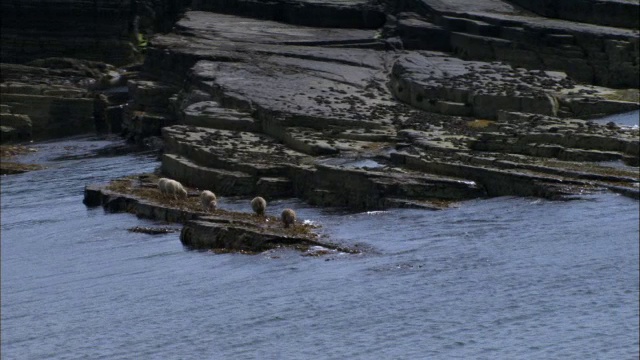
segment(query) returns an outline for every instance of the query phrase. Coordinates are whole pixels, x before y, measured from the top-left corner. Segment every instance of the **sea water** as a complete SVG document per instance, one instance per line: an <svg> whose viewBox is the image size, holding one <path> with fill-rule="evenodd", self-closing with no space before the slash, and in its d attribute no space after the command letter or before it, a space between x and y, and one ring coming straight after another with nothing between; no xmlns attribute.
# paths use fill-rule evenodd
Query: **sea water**
<svg viewBox="0 0 640 360"><path fill-rule="evenodd" d="M322 233L333 240L363 249L361 254L332 253L315 257L292 250L276 250L256 255L220 254L184 249L177 233L154 235L128 232L134 226L180 226L139 219L132 215L107 213L101 208L88 208L82 203L84 186L131 174L153 171L160 164L155 157L136 155L86 158L78 155L105 144L91 139L79 138L35 145L39 151L25 158L47 165L45 170L1 177L1 359L516 359L634 359L638 358L639 246L639 201L609 193L594 194L578 200L553 202L539 199L506 197L468 201L443 211L404 209L358 213L312 207L295 200L270 202L267 212L276 215L283 207L294 207L300 219L320 225ZM220 199L220 207L250 212L249 199Z"/></svg>

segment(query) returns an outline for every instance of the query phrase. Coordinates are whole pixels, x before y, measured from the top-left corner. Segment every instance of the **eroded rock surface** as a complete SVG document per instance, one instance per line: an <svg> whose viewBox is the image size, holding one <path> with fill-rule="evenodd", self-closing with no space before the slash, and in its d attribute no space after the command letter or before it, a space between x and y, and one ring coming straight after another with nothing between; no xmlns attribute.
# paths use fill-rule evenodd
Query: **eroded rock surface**
<svg viewBox="0 0 640 360"><path fill-rule="evenodd" d="M638 28L640 25L640 3L633 0L579 0L557 1L533 0L511 0L512 3L516 4L543 16L602 25L631 28Z"/></svg>
<svg viewBox="0 0 640 360"><path fill-rule="evenodd" d="M67 136L102 130L118 133L122 118L122 111L119 105L128 99L125 93L124 99L117 93L110 93L110 89L125 85L129 75L111 65L99 62L65 58L48 58L33 61L26 64L0 64L2 79L0 86L0 103L2 107L0 122L2 126L2 142L19 142ZM94 113L96 109L95 93L104 93L107 105L103 122L97 125Z"/></svg>
<svg viewBox="0 0 640 360"><path fill-rule="evenodd" d="M364 209L404 206L439 209L454 201L482 197L507 195L564 198L591 191L607 189L638 197L638 129L598 125L583 118L638 109L637 90L614 90L575 80L561 72L516 67L508 63L464 60L444 52L392 49L378 31L361 29L302 27L284 23L191 10L179 21L173 33L153 37L143 74L154 81L157 91L171 86L175 92L155 102L166 109L164 117L177 124L161 129L166 146L162 164L163 173L193 186L210 188L220 194L273 198L297 196L313 204ZM484 1L473 6L494 16L532 16L505 3ZM441 13L458 11L461 5L452 0L445 9L434 5L431 10ZM610 30L623 36L628 30Z"/></svg>
<svg viewBox="0 0 640 360"><path fill-rule="evenodd" d="M276 21L299 25L321 27L350 28L378 28L385 24L385 16L381 2L374 0L287 0L273 1L255 0L211 1L197 0L192 3L194 10L199 10L231 14Z"/></svg>
<svg viewBox="0 0 640 360"><path fill-rule="evenodd" d="M386 24L385 34L392 38L397 38L394 44L412 49L437 50L450 51L467 60L501 61L531 70L549 70L562 71L578 81L619 88L639 87L639 50L640 46L637 23L638 3L624 0L616 0L526 1L477 0L472 2L461 0L417 0L410 2L402 2L397 8L398 13ZM628 6L625 16L612 16L623 7ZM601 20L594 22L611 26L604 26L583 22L588 18ZM539 12L542 16L514 5L523 4L531 10ZM611 21L612 18L633 20L632 23ZM598 8L594 13L584 7ZM563 8L562 14L552 10ZM580 22L568 21L563 19L575 20ZM542 12L541 3L545 4Z"/></svg>
<svg viewBox="0 0 640 360"><path fill-rule="evenodd" d="M43 166L36 164L27 164L20 162L16 162L13 158L18 155L36 151L36 149L31 148L19 145L0 145L0 175L17 174L35 170L39 170L43 168ZM3 139L5 135L3 132Z"/></svg>
<svg viewBox="0 0 640 360"><path fill-rule="evenodd" d="M198 197L199 189L187 188L189 195L185 201L162 197L156 185L157 177L151 173L114 180L109 185L90 185L85 187L84 202L87 206L102 206L109 212L129 212L143 218L183 224L180 237L182 244L191 249L211 249L217 251L232 251L255 253L282 247L291 247L305 252L313 247L349 253L360 252L333 243L317 233L317 226L301 223L285 228L278 218L271 216L257 216L251 212L242 212L230 211L219 208L211 212L206 213L202 211ZM151 234L165 233L176 230L172 228L141 228L137 227L129 231L145 232Z"/></svg>

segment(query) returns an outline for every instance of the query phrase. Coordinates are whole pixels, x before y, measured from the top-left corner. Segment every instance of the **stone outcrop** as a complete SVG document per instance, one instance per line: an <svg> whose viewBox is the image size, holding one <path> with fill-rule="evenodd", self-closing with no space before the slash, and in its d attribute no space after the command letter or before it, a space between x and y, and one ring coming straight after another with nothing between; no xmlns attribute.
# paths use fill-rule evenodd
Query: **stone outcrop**
<svg viewBox="0 0 640 360"><path fill-rule="evenodd" d="M8 112L0 113L1 135L2 143L9 142L19 142L29 140L31 139L32 131L32 123L29 116L20 114L12 114Z"/></svg>
<svg viewBox="0 0 640 360"><path fill-rule="evenodd" d="M115 180L107 186L92 185L86 186L84 192L84 203L89 207L100 206L111 212L129 212L144 218L183 224L180 238L183 245L190 249L211 249L217 251L233 251L255 253L282 247L289 247L308 252L312 246L349 253L356 253L360 251L335 244L317 234L317 227L299 223L287 228L275 217L270 216L262 217L249 212L244 213L219 209L209 213L203 213L199 204L197 189L189 189L189 197L185 200L174 200L163 198L155 185L156 176L149 174Z"/></svg>
<svg viewBox="0 0 640 360"><path fill-rule="evenodd" d="M121 104L128 99L111 90L125 83L130 75L104 63L65 58L49 58L34 61L25 65L2 63L0 67L2 78L0 85L0 102L2 109L0 116L0 124L2 128L2 142L17 142L66 136L85 133L98 130L117 132L122 121ZM106 109L107 117L104 124L96 124L94 113L95 102L93 97L96 92L105 93L112 106Z"/></svg>
<svg viewBox="0 0 640 360"><path fill-rule="evenodd" d="M632 29L617 27L606 18L621 18L614 15L625 0L615 1L578 0L566 1L521 1L535 7L535 3L554 4L549 7L560 7L578 3L598 4L593 17L607 22L610 26L605 26L548 18L521 9L505 1L487 0L470 1L454 0L415 0L403 2L408 5L398 7L398 13L386 24L385 35L393 40L390 44L408 49L449 51L466 60L502 61L517 67L523 67L530 70L551 70L564 72L577 81L618 88L639 88L640 45L637 27L637 16L633 17L636 22ZM625 17L638 12L638 5L626 2L631 9ZM585 12L577 10L571 12L579 17Z"/></svg>
<svg viewBox="0 0 640 360"><path fill-rule="evenodd" d="M39 170L43 168L43 166L36 164L26 164L15 160L14 157L18 155L37 151L34 149L19 145L0 145L0 175L17 174L35 170ZM5 136L4 129L2 135L3 141Z"/></svg>
<svg viewBox="0 0 640 360"><path fill-rule="evenodd" d="M172 86L151 81L137 80L128 81L128 92L130 100L127 104L124 115L123 130L127 139L138 144L142 144L145 137L159 137L161 134L161 128L175 123L175 116L171 109L171 97L177 90Z"/></svg>
<svg viewBox="0 0 640 360"><path fill-rule="evenodd" d="M492 125L495 132L484 132L470 145L473 149L477 150L529 155L571 161L588 161L592 162L621 160L631 166L637 166L639 153L637 131L631 130L622 131L618 128L595 128L593 123L576 120L568 121L561 121L557 118L510 112L501 112L498 121Z"/></svg>
<svg viewBox="0 0 640 360"><path fill-rule="evenodd" d="M393 66L390 85L391 90L398 99L415 107L431 112L437 112L449 115L470 116L486 119L495 119L500 111L512 111L563 117L598 117L613 112L622 112L634 110L638 105L634 102L624 102L608 99L610 92L599 88L582 86L562 73L514 68L506 64L459 60L437 53L423 53L400 56Z"/></svg>
<svg viewBox="0 0 640 360"><path fill-rule="evenodd" d="M365 29L313 28L192 10L178 23L173 33L154 37L143 68L145 78L153 79L153 89L162 95L152 102L177 124L161 129L165 145L161 172L192 186L211 189L220 194L250 197L260 195L269 199L296 196L312 204L357 209L377 209L402 206L440 209L457 200L507 195L561 198L605 188L635 197L638 193L637 159L638 130L601 126L580 118L638 109L637 91L613 101L619 91L581 83L559 72L517 68L505 63L463 60L442 52L396 50L383 50L377 32ZM618 170L598 163L603 161L627 164ZM580 170L581 162L592 163Z"/></svg>
<svg viewBox="0 0 640 360"><path fill-rule="evenodd" d="M513 3L542 16L567 20L608 26L630 28L636 28L640 27L640 5L637 1L623 0L567 0L563 1L543 0L508 0Z"/></svg>
<svg viewBox="0 0 640 360"><path fill-rule="evenodd" d="M180 12L181 1L123 1L128 10L108 8L114 3L107 0L83 4L82 14L93 8L107 20L118 11L129 14L103 28L102 19L94 25L101 38L132 44L131 35L149 35L149 30L171 30L137 38L139 51L144 48L146 58L137 78L106 68L85 77L95 79L94 87L104 91L125 88L117 96L121 106L108 108L106 119L124 117L121 132L135 143L163 143L162 172L188 185L213 190L223 195L272 198L296 196L312 204L367 209L403 206L440 209L457 200L506 195L564 198L590 191L610 190L638 197L638 129L591 123L588 118L638 109L639 31L618 23L597 24L568 21L516 5L516 1L489 0L469 1L458 0L354 1L282 0L192 1L191 10L169 27L154 22ZM45 96L63 96L64 102L87 101L85 96L56 82L58 92L47 84L16 80L26 71L47 71L50 78L58 67L34 62L25 68L14 65L8 78L3 74L3 94L32 96L31 103ZM28 116L35 137L44 115L26 111L15 98L2 112ZM35 3L6 2L14 13ZM61 38L65 28L46 36ZM76 65L63 67L67 71L82 71ZM11 41L4 52L17 49ZM118 57L127 52L116 51L108 56ZM30 38L43 35L38 27ZM18 28L16 21L2 28ZM192 229L206 229L199 222Z"/></svg>
<svg viewBox="0 0 640 360"><path fill-rule="evenodd" d="M223 13L276 21L297 25L332 28L364 28L377 29L384 25L386 17L380 2L373 0L353 0L349 1L335 0L283 0L279 1L261 0L225 0L219 1L193 0L192 5L193 10Z"/></svg>

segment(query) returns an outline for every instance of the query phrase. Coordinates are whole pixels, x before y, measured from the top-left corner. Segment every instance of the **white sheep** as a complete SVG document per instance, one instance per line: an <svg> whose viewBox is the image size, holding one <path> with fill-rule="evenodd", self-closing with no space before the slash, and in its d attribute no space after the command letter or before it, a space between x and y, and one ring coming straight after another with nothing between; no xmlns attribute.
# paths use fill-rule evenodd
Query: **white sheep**
<svg viewBox="0 0 640 360"><path fill-rule="evenodd" d="M251 205L253 210L256 214L260 216L264 216L265 215L265 211L267 204L265 199L261 197L256 197L251 201Z"/></svg>
<svg viewBox="0 0 640 360"><path fill-rule="evenodd" d="M160 178L158 181L158 187L160 191L162 196L164 197L167 193L166 185L169 180L170 182L170 179L166 178Z"/></svg>
<svg viewBox="0 0 640 360"><path fill-rule="evenodd" d="M185 199L187 198L187 192L182 185L182 184L177 181L170 179L165 178L161 178L158 182L158 186L163 196L173 196L177 201L178 197Z"/></svg>
<svg viewBox="0 0 640 360"><path fill-rule="evenodd" d="M175 180L171 180L167 183L166 188L167 186L167 192L169 195L173 195L174 199L180 198L187 199L188 195L187 191L185 189L181 183Z"/></svg>
<svg viewBox="0 0 640 360"><path fill-rule="evenodd" d="M289 225L293 225L296 219L296 213L291 209L286 208L288 209L283 210L282 214L281 215L281 219L283 223L285 228L289 227Z"/></svg>
<svg viewBox="0 0 640 360"><path fill-rule="evenodd" d="M206 190L205 190L201 192L200 197L200 201L202 206L205 211L212 211L216 209L217 205L217 199L214 193L210 191Z"/></svg>

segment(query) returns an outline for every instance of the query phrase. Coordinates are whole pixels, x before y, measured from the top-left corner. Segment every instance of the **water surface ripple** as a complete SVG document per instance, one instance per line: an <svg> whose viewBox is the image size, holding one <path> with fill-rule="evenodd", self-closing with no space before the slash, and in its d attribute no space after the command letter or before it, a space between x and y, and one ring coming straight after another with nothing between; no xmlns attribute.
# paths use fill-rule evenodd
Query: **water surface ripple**
<svg viewBox="0 0 640 360"><path fill-rule="evenodd" d="M306 257L289 249L252 256L183 250L176 233L155 236L127 232L127 227L156 224L127 214L106 214L101 208L89 209L82 204L83 186L128 174L151 171L160 164L154 159L142 155L47 162L47 170L2 178L2 349L2 359L421 359L425 358L504 359L634 359L638 357L639 246L638 201L607 193L569 202L551 202L534 199L502 198L464 202L457 208L437 212L401 209L363 214L313 208L295 201L273 201L268 210L275 215L283 206L294 206L300 218L318 222L332 238L368 249L363 255L336 254L323 257ZM62 152L63 142L40 144L39 162ZM222 199L221 207L249 211L248 199ZM69 142L81 148L95 146L94 142L78 139Z"/></svg>

